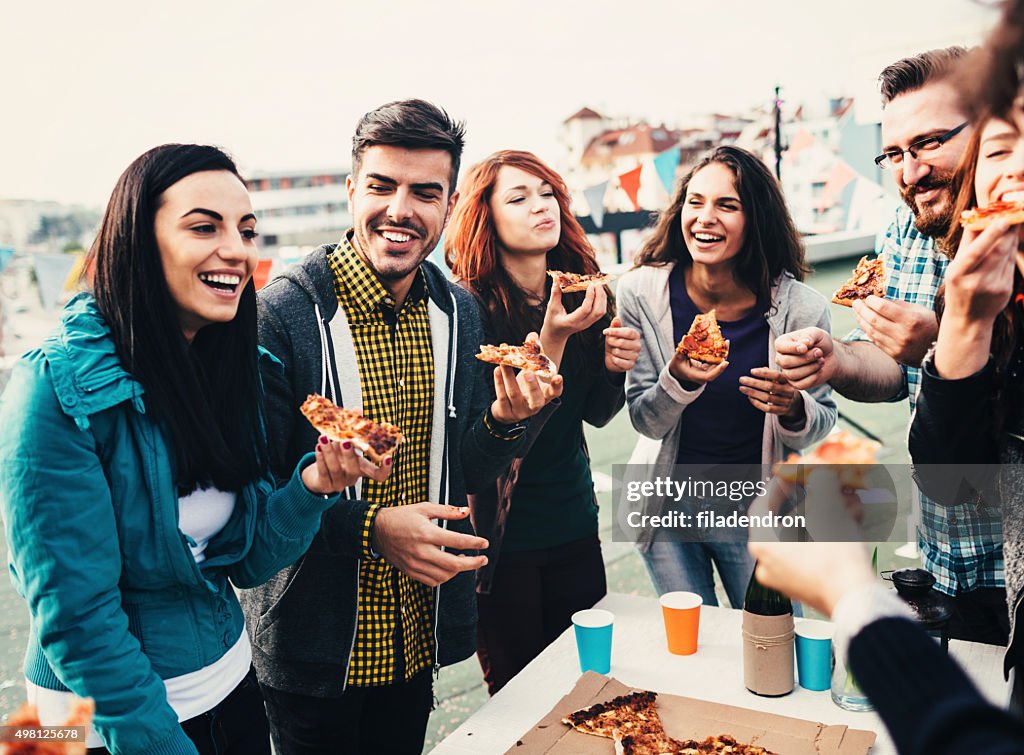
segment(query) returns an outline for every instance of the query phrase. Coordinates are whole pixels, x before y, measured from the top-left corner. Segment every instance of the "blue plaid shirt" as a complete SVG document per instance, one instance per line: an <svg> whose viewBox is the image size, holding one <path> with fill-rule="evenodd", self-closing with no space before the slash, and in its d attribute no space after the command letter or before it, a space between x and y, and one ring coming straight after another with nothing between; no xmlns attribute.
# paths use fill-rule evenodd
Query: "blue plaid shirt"
<svg viewBox="0 0 1024 755"><path fill-rule="evenodd" d="M993 508L979 514L973 502L950 507L939 505L923 494L919 494L921 517L918 535L925 568L936 577L936 587L951 596L980 587L1004 587L1004 571L1001 518ZM900 205L880 245L879 252L884 254L887 284L887 298L921 305L933 310L936 294L943 281L948 259L935 250L933 239L923 235L916 229L912 212L906 205ZM921 369L901 365L905 382L901 392L889 400L896 401L908 398L913 416L920 387ZM846 340L870 340L859 327Z"/></svg>

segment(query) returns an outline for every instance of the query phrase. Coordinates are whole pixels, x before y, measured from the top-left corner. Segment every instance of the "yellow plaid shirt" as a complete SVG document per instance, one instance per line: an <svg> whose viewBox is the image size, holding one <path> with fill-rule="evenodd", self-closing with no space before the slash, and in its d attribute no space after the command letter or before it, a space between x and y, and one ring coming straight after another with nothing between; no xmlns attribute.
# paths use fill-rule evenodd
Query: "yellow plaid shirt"
<svg viewBox="0 0 1024 755"><path fill-rule="evenodd" d="M383 483L364 478L361 496L372 504L364 524L359 580L359 605L355 641L348 672L348 684L361 687L388 685L404 681L431 666L434 651L433 622L433 589L415 581L372 554L370 536L373 519L380 507L427 501L431 430L434 395L434 371L425 274L419 272L401 309L395 312L393 298L355 251L346 232L336 250L327 256L333 274L337 298L347 317L358 360L364 414L374 420L390 422L402 428L405 440L394 455L392 472ZM394 324L386 321L385 310Z"/></svg>

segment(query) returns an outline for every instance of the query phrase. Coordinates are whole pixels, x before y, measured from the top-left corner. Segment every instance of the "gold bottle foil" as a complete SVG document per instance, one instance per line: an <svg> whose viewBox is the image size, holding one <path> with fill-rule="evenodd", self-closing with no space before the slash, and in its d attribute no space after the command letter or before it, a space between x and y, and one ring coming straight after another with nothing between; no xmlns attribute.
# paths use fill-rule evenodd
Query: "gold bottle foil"
<svg viewBox="0 0 1024 755"><path fill-rule="evenodd" d="M762 616L743 611L743 645L744 683L747 689L757 694L768 696L780 696L792 692L794 685L794 623L792 614L780 616Z"/></svg>

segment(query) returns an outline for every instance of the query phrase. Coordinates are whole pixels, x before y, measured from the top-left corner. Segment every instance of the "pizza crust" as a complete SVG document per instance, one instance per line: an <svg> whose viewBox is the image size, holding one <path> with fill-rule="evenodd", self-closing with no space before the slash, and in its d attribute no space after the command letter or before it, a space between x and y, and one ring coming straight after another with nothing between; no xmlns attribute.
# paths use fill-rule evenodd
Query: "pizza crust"
<svg viewBox="0 0 1024 755"><path fill-rule="evenodd" d="M380 466L388 456L392 456L397 448L405 439L399 427L389 423L378 423L364 416L361 412L337 406L328 398L315 394L310 394L300 408L301 412L316 430L331 439L337 441L349 441L362 452L363 456Z"/></svg>
<svg viewBox="0 0 1024 755"><path fill-rule="evenodd" d="M1000 218L1006 219L1011 225L1024 223L1024 203L1016 202L994 202L985 207L964 211L961 215L960 221L962 226L976 231L981 231Z"/></svg>

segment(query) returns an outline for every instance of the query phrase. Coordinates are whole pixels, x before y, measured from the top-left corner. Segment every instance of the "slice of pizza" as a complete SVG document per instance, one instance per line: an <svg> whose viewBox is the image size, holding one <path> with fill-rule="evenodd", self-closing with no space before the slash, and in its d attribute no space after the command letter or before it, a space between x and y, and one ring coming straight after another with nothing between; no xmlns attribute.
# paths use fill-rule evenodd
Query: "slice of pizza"
<svg viewBox="0 0 1024 755"><path fill-rule="evenodd" d="M858 263L849 280L842 285L834 294L831 301L842 306L851 307L854 300L863 299L873 295L885 298L885 277L884 262L881 256L870 259L865 255Z"/></svg>
<svg viewBox="0 0 1024 755"><path fill-rule="evenodd" d="M1011 225L1024 223L1024 202L1018 201L999 201L990 203L987 207L980 207L962 212L960 222L963 227L978 231L982 230L1000 218L1005 218Z"/></svg>
<svg viewBox="0 0 1024 755"><path fill-rule="evenodd" d="M499 345L481 345L476 358L487 363L507 366L520 370L526 370L532 372L540 379L548 381L554 378L557 373L558 369L552 360L542 353L539 341L529 339L521 346L510 345L504 342Z"/></svg>
<svg viewBox="0 0 1024 755"><path fill-rule="evenodd" d="M84 737L81 741L39 740L25 740L0 744L0 755L86 755L87 749ZM67 727L83 727L87 736L92 723L95 706L92 699L75 697L70 707L67 720L61 725ZM6 723L8 727L41 727L36 706L26 702L18 710L11 714Z"/></svg>
<svg viewBox="0 0 1024 755"><path fill-rule="evenodd" d="M601 272L594 274L585 274L548 270L547 274L553 278L555 284L559 286L561 293L583 291L594 285L604 285L613 280L615 276Z"/></svg>
<svg viewBox="0 0 1024 755"><path fill-rule="evenodd" d="M405 440L400 428L390 423L378 423L366 417L360 411L339 407L328 398L315 394L310 394L299 409L314 428L332 440L341 441L349 440L369 459L379 466L389 456L393 455L398 446Z"/></svg>
<svg viewBox="0 0 1024 755"><path fill-rule="evenodd" d="M679 743L679 749L673 752L677 755L708 755L712 754L735 755L776 755L778 754L760 746L740 743L732 736L723 734L716 737L709 736L703 741L689 740Z"/></svg>
<svg viewBox="0 0 1024 755"><path fill-rule="evenodd" d="M655 721L660 728L660 720L656 708L656 693L648 691L640 691L616 697L607 702L595 704L569 714L562 719L562 723L566 724L583 733L609 738L614 738L616 731L624 733L639 732Z"/></svg>
<svg viewBox="0 0 1024 755"><path fill-rule="evenodd" d="M623 729L617 729L613 736L615 744L615 751L617 755L675 755L682 752L683 743L667 735L662 727L659 719L657 726L648 726L644 730L626 734Z"/></svg>
<svg viewBox="0 0 1024 755"><path fill-rule="evenodd" d="M721 364L728 356L728 345L717 322L716 310L712 309L707 314L698 314L691 325L689 332L682 338L677 347L677 352L684 354L691 359L707 364Z"/></svg>
<svg viewBox="0 0 1024 755"><path fill-rule="evenodd" d="M865 485L865 478L870 466L877 463L877 452L882 446L874 441L856 436L846 431L839 431L829 436L812 452L802 455L791 453L786 460L776 465L774 471L781 478L796 484L805 484L808 471L805 465L830 465L837 470L841 486L856 489L863 489Z"/></svg>

